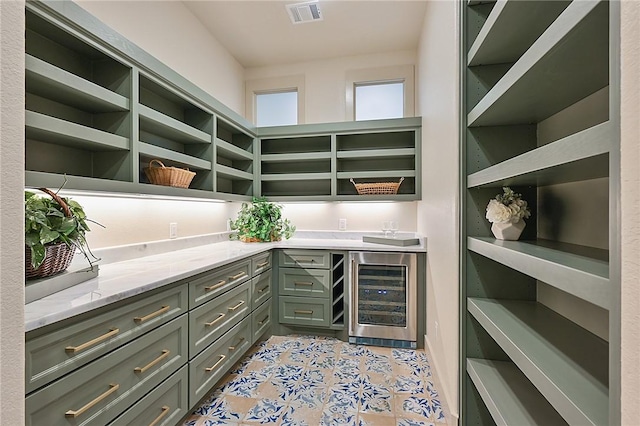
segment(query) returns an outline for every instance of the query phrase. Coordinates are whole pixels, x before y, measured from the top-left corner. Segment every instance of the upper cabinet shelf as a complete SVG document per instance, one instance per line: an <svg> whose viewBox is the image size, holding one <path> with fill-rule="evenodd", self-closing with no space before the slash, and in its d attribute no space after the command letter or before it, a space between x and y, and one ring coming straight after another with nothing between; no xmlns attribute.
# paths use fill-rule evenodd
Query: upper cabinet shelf
<svg viewBox="0 0 640 426"><path fill-rule="evenodd" d="M255 148L255 135L221 118L217 118L216 122L215 153L215 168L216 172L215 181L215 192L239 196L252 196L256 193L254 187L255 172L254 168Z"/></svg>
<svg viewBox="0 0 640 426"><path fill-rule="evenodd" d="M586 1L573 1L535 42L469 113L467 121L468 126L482 126L536 123L541 121L608 85L609 79L608 54L608 39L601 36L602 28L608 28L608 2ZM585 67L585 62L592 65Z"/></svg>

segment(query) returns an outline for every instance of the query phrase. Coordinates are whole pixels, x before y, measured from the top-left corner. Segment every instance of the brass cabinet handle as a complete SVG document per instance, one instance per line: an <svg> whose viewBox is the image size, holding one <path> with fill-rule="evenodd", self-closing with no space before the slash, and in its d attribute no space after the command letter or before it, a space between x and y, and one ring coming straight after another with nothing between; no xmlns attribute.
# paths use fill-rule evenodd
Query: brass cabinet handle
<svg viewBox="0 0 640 426"><path fill-rule="evenodd" d="M229 307L228 310L233 312L234 311L238 309L241 306L245 304L245 300L244 302L243 300L239 302L239 303L232 307Z"/></svg>
<svg viewBox="0 0 640 426"><path fill-rule="evenodd" d="M219 359L212 367L209 367L205 368L205 371L210 372L216 369L220 363L224 361L226 358L226 356L225 355L221 355L220 354Z"/></svg>
<svg viewBox="0 0 640 426"><path fill-rule="evenodd" d="M213 285L204 287L204 290L208 292L213 290L219 288L227 283L227 281L226 280L222 280L217 283Z"/></svg>
<svg viewBox="0 0 640 426"><path fill-rule="evenodd" d="M269 289L269 285L267 285L257 290L259 292L257 293L262 293L268 289Z"/></svg>
<svg viewBox="0 0 640 426"><path fill-rule="evenodd" d="M82 414L107 397L118 390L120 385L118 384L109 384L110 389L105 392L94 399L79 409L77 410L68 410L65 414L66 417L71 417L75 418Z"/></svg>
<svg viewBox="0 0 640 426"><path fill-rule="evenodd" d="M260 263L256 265L259 268L261 268L265 266L269 265L269 261L265 261L265 262Z"/></svg>
<svg viewBox="0 0 640 426"><path fill-rule="evenodd" d="M163 306L158 310L147 315L142 317L134 317L134 321L140 324L157 316L169 311L170 307L170 305L167 305Z"/></svg>
<svg viewBox="0 0 640 426"><path fill-rule="evenodd" d="M163 411L147 426L156 426L168 412L169 412L170 408L169 406L163 406L161 410Z"/></svg>
<svg viewBox="0 0 640 426"><path fill-rule="evenodd" d="M309 314L309 315L313 314L313 310L294 310L294 313L297 314Z"/></svg>
<svg viewBox="0 0 640 426"><path fill-rule="evenodd" d="M139 373L143 373L158 363L165 358L169 356L170 351L168 350L163 350L161 355L142 368L138 367L134 368L134 372Z"/></svg>
<svg viewBox="0 0 640 426"><path fill-rule="evenodd" d="M237 343L233 346L229 346L228 348L230 351L234 351L245 339L244 337L240 337L240 338Z"/></svg>
<svg viewBox="0 0 640 426"><path fill-rule="evenodd" d="M204 324L206 325L204 326L211 326L215 324L223 318L225 317L225 315L224 313L220 313L218 317L212 321Z"/></svg>
<svg viewBox="0 0 640 426"><path fill-rule="evenodd" d="M293 285L298 286L313 286L313 283L311 282L299 282L297 281L293 283L295 284Z"/></svg>
<svg viewBox="0 0 640 426"><path fill-rule="evenodd" d="M247 274L243 271L235 275L228 277L232 280L235 280L240 278L246 275Z"/></svg>
<svg viewBox="0 0 640 426"><path fill-rule="evenodd" d="M266 316L265 318L260 321L258 321L258 325L261 325L265 323L269 318L269 316Z"/></svg>
<svg viewBox="0 0 640 426"><path fill-rule="evenodd" d="M74 352L72 353L78 352L95 345L116 335L120 332L118 328L111 328L110 331L96 338L82 344L78 346L67 346L65 349L66 352Z"/></svg>

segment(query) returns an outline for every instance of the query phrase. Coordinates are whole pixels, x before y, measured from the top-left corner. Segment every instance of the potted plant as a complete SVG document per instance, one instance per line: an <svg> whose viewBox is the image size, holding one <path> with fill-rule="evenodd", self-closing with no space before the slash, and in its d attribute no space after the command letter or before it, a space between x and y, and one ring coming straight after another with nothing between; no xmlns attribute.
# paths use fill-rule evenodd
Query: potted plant
<svg viewBox="0 0 640 426"><path fill-rule="evenodd" d="M489 201L486 210L486 217L492 224L491 230L497 239L508 240L518 240L526 225L524 219L529 218L531 214L527 202L521 199L521 194L515 193L510 187L503 187L503 194L499 194L493 199Z"/></svg>
<svg viewBox="0 0 640 426"><path fill-rule="evenodd" d="M25 191L25 262L27 279L47 277L63 271L70 265L76 248L82 253L92 266L97 258L91 253L85 237L86 232L90 230L83 207L76 201L61 197L47 188L38 188L51 197L42 196L30 191Z"/></svg>
<svg viewBox="0 0 640 426"><path fill-rule="evenodd" d="M230 236L231 239L247 242L261 242L278 241L283 238L287 239L291 237L295 231L295 226L293 226L289 220L282 217L282 206L269 201L265 198L259 197L254 197L251 204L243 203L236 220L230 223L231 230L234 231Z"/></svg>

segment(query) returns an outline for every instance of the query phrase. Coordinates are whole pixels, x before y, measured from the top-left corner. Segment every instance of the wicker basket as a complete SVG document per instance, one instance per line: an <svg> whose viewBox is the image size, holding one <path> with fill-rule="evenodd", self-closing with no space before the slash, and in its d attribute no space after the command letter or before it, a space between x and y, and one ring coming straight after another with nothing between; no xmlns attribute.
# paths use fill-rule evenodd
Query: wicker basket
<svg viewBox="0 0 640 426"><path fill-rule="evenodd" d="M149 181L154 184L159 185L184 188L188 188L192 180L196 173L192 172L187 169L182 169L174 167L166 167L160 160L154 159L149 163L149 167L144 168L144 171Z"/></svg>
<svg viewBox="0 0 640 426"><path fill-rule="evenodd" d="M31 248L25 245L25 267L26 279L42 278L50 276L66 270L69 266L73 258L75 251L75 247L66 245L63 241L62 243L45 245L45 258L43 263L35 270L31 263ZM71 217L72 213L65 201L55 193L46 188L40 188L38 189L50 195L62 209L65 217Z"/></svg>
<svg viewBox="0 0 640 426"><path fill-rule="evenodd" d="M355 187L359 195L386 194L397 194L399 188L404 179L404 177L397 182L388 182L366 183L357 183L352 179L350 179L351 182Z"/></svg>

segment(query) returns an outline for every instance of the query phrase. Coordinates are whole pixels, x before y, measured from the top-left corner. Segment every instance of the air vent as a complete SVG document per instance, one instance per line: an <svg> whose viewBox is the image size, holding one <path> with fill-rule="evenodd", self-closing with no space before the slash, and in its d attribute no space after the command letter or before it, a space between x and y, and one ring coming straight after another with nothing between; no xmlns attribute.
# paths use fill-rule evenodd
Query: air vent
<svg viewBox="0 0 640 426"><path fill-rule="evenodd" d="M287 10L291 19L292 23L296 24L323 20L320 10L319 4L316 0L312 2L298 3L294 4L290 4L286 5Z"/></svg>

